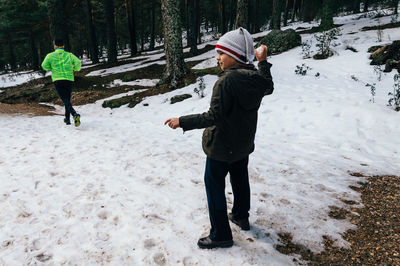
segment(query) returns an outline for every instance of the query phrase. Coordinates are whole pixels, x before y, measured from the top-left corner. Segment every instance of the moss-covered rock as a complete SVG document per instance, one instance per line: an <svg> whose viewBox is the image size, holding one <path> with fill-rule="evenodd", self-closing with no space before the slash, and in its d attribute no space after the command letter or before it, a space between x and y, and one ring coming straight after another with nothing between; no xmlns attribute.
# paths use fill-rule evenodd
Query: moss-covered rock
<svg viewBox="0 0 400 266"><path fill-rule="evenodd" d="M171 104L172 104L183 101L184 100L192 97L192 95L188 94L183 94L181 95L177 95L171 98L170 100Z"/></svg>
<svg viewBox="0 0 400 266"><path fill-rule="evenodd" d="M102 105L103 108L111 108L111 109L120 107L121 106L130 103L132 99L132 96L125 96L120 98L109 100L105 100Z"/></svg>
<svg viewBox="0 0 400 266"><path fill-rule="evenodd" d="M269 49L268 50L269 54L276 54L281 53L293 48L301 45L301 36L292 29L290 29L283 31L279 30L275 30L271 31L268 35L261 39L261 41L255 46L258 47L262 44L266 45Z"/></svg>

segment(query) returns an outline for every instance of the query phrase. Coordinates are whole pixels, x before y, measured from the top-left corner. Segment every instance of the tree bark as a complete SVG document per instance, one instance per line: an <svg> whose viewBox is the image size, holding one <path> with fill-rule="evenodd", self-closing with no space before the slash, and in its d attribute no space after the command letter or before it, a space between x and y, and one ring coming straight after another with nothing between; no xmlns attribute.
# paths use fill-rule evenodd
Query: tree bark
<svg viewBox="0 0 400 266"><path fill-rule="evenodd" d="M90 57L92 61L92 63L99 63L98 46L96 34L95 28L93 20L94 20L93 15L91 2L92 1L88 0L86 1L87 13L87 19L88 35L89 49Z"/></svg>
<svg viewBox="0 0 400 266"><path fill-rule="evenodd" d="M235 0L229 0L229 11L230 9L229 16L229 25L228 30L233 30L235 26L236 9L235 8Z"/></svg>
<svg viewBox="0 0 400 266"><path fill-rule="evenodd" d="M313 20L316 16L319 9L322 1L318 0L302 0L301 9L301 16L304 22L308 22Z"/></svg>
<svg viewBox="0 0 400 266"><path fill-rule="evenodd" d="M9 61L11 69L11 70L15 70L16 68L16 60L12 43L12 39L10 33L8 32L5 34L7 35L7 39L9 55Z"/></svg>
<svg viewBox="0 0 400 266"><path fill-rule="evenodd" d="M155 44L155 7L155 0L151 0L151 25L150 42L150 50L154 50Z"/></svg>
<svg viewBox="0 0 400 266"><path fill-rule="evenodd" d="M368 10L369 0L364 0L364 5L363 12L368 12Z"/></svg>
<svg viewBox="0 0 400 266"><path fill-rule="evenodd" d="M225 4L225 0L219 0L219 4L220 22L220 33L223 34L227 32L226 27L226 19Z"/></svg>
<svg viewBox="0 0 400 266"><path fill-rule="evenodd" d="M163 24L164 38L164 46L166 57L166 67L163 78L160 82L160 84L170 83L170 88L174 89L178 87L178 82L185 76L186 70L184 62L182 42L182 35L180 15L179 5L179 1L173 0L161 0L161 7Z"/></svg>
<svg viewBox="0 0 400 266"><path fill-rule="evenodd" d="M103 0L104 4L104 8L106 21L107 33L107 61L110 62L117 62L117 39L115 29L114 3L113 0Z"/></svg>
<svg viewBox="0 0 400 266"><path fill-rule="evenodd" d="M144 50L144 46L145 40L144 42L145 37L145 33L144 18L144 6L143 1L141 6L140 13L140 30L141 45L141 49L142 53Z"/></svg>
<svg viewBox="0 0 400 266"><path fill-rule="evenodd" d="M361 13L360 12L360 6L361 0L354 0L353 9L353 14Z"/></svg>
<svg viewBox="0 0 400 266"><path fill-rule="evenodd" d="M298 2L297 0L293 0L293 5L291 17L291 21L294 22L295 20L297 10L298 6L297 7Z"/></svg>
<svg viewBox="0 0 400 266"><path fill-rule="evenodd" d="M282 11L281 4L281 0L273 0L273 6L272 23L272 28L276 30L280 30L281 28L281 9Z"/></svg>
<svg viewBox="0 0 400 266"><path fill-rule="evenodd" d="M190 47L190 52L193 54L197 54L198 52L196 38L196 29L197 25L195 23L194 1L192 0L186 0L187 2L187 11L188 21L187 19L188 25L188 31L189 29L188 38L188 43Z"/></svg>
<svg viewBox="0 0 400 266"><path fill-rule="evenodd" d="M136 32L135 13L135 9L134 4L135 4L133 0L127 0L126 13L127 13L128 27L130 39L130 42L131 56L135 56L137 53L137 45L136 38L137 40Z"/></svg>
<svg viewBox="0 0 400 266"><path fill-rule="evenodd" d="M34 35L32 31L30 31L29 34L29 38L31 53L31 64L34 71L39 70L38 54L37 50L35 46L35 42Z"/></svg>
<svg viewBox="0 0 400 266"><path fill-rule="evenodd" d="M61 0L48 0L48 13L50 24L50 29L51 35L53 40L58 39L62 39L64 42L65 50L71 51L70 50L70 46L68 33L68 29L67 20L65 14L63 1Z"/></svg>
<svg viewBox="0 0 400 266"><path fill-rule="evenodd" d="M201 0L194 0L194 4L195 18L195 26L196 24L195 30L195 34L197 42L197 43L201 43L200 26L201 26L200 15L200 10L199 1Z"/></svg>
<svg viewBox="0 0 400 266"><path fill-rule="evenodd" d="M260 2L261 1L257 0L255 2L255 12L254 25L255 31L253 32L258 32L260 31L259 16Z"/></svg>
<svg viewBox="0 0 400 266"><path fill-rule="evenodd" d="M286 0L285 3L284 19L282 20L284 20L283 23L284 26L287 26L288 19L289 7L289 0Z"/></svg>
<svg viewBox="0 0 400 266"><path fill-rule="evenodd" d="M243 27L243 28L247 27L248 21L248 0L238 0L237 3L236 22L236 28Z"/></svg>

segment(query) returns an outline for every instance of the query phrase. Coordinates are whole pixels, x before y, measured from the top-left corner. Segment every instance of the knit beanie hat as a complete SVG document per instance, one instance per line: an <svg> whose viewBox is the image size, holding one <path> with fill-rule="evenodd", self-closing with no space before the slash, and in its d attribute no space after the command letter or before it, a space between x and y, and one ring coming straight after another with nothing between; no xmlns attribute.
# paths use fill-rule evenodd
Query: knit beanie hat
<svg viewBox="0 0 400 266"><path fill-rule="evenodd" d="M61 47L59 46L64 46L64 42L63 39L61 39L57 38L56 40L55 38L55 45Z"/></svg>
<svg viewBox="0 0 400 266"><path fill-rule="evenodd" d="M221 37L218 41L215 50L220 51L227 54L231 56L238 61L245 64L252 64L254 57L254 52L253 39L249 32L245 28L240 27L238 29L228 32Z"/></svg>

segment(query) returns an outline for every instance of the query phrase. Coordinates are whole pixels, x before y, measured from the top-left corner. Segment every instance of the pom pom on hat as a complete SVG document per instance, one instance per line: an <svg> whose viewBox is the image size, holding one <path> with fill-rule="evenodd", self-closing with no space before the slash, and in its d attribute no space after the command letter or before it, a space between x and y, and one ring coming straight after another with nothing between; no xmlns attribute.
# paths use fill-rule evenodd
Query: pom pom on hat
<svg viewBox="0 0 400 266"><path fill-rule="evenodd" d="M237 29L229 32L228 32L221 37L218 41L215 50L220 51L229 55L236 59L238 61L245 64L252 64L254 57L254 48L253 39L249 32L241 27Z"/></svg>

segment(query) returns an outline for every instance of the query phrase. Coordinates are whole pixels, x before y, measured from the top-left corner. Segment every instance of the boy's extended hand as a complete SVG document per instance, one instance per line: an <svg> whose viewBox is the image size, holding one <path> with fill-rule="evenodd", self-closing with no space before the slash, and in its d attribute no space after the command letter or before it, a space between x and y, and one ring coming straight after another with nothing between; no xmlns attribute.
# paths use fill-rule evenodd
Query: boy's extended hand
<svg viewBox="0 0 400 266"><path fill-rule="evenodd" d="M166 120L164 124L164 125L168 124L169 127L173 129L179 128L180 126L179 122L179 118L170 118Z"/></svg>
<svg viewBox="0 0 400 266"><path fill-rule="evenodd" d="M262 45L258 48L254 50L256 51L254 53L259 63L260 62L265 61L267 58L268 51L268 47L266 45Z"/></svg>

